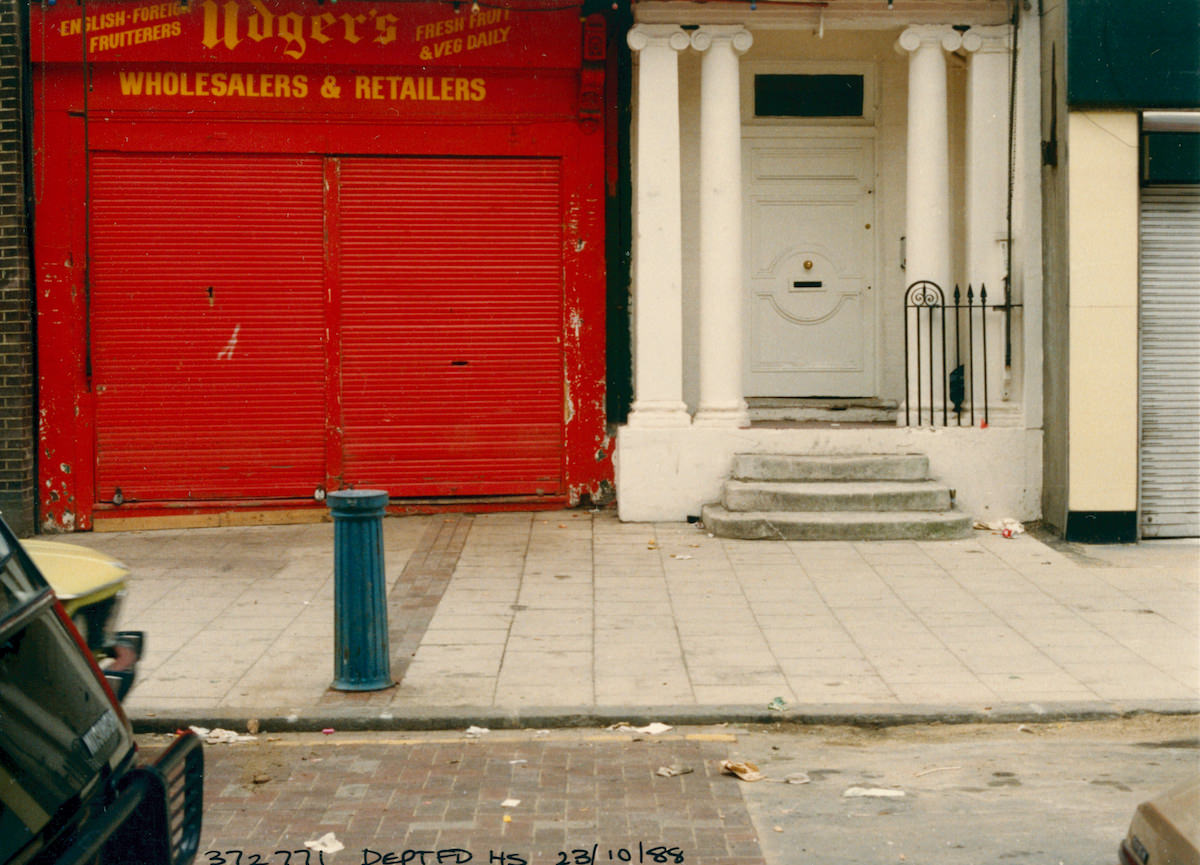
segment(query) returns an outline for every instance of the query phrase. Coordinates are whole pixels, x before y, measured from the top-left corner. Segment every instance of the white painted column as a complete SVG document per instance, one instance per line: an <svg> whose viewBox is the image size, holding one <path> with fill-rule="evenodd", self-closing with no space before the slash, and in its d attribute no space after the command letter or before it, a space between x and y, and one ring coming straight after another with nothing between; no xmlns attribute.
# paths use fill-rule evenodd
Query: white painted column
<svg viewBox="0 0 1200 865"><path fill-rule="evenodd" d="M634 400L627 424L637 427L675 427L691 425L682 394L682 235L678 77L678 53L691 44L687 35L679 26L638 24L628 33L627 42L638 58L635 173L633 326Z"/></svg>
<svg viewBox="0 0 1200 865"><path fill-rule="evenodd" d="M742 207L741 136L739 56L750 48L754 39L742 25L726 26L704 26L692 34L691 45L703 54L701 74L700 156L699 345L700 400L694 423L707 426L748 427L749 415L742 391L743 372Z"/></svg>
<svg viewBox="0 0 1200 865"><path fill-rule="evenodd" d="M947 66L944 52L958 49L962 37L948 26L921 26L908 27L900 36L896 48L909 53L906 171L906 284L927 280L941 287L944 303L953 303L950 203ZM939 424L946 420L945 368L941 351L944 339L940 319L906 311L910 332L908 380L904 416L918 424ZM913 337L920 330L919 340Z"/></svg>
<svg viewBox="0 0 1200 865"><path fill-rule="evenodd" d="M1006 26L974 27L963 35L963 46L969 53L966 102L966 278L978 298L982 286L986 286L988 304L1003 303L1007 267L1007 211L1009 144L1009 86L1011 55L1011 29ZM988 344L988 370L989 400L993 406L998 398L1008 399L1011 383L1005 379L1004 358L1004 315L988 313L985 325Z"/></svg>
<svg viewBox="0 0 1200 865"><path fill-rule="evenodd" d="M952 293L949 167L947 70L944 52L957 50L962 40L956 31L944 26L914 26L904 31L899 38L898 46L909 53L906 198L906 281L930 280Z"/></svg>
<svg viewBox="0 0 1200 865"><path fill-rule="evenodd" d="M985 281L990 293L1002 288L1006 265L1004 242L1006 237L1009 135L1009 105L1010 27L974 27L963 36L963 47L970 53L967 73L966 136L966 231L967 280L977 287Z"/></svg>

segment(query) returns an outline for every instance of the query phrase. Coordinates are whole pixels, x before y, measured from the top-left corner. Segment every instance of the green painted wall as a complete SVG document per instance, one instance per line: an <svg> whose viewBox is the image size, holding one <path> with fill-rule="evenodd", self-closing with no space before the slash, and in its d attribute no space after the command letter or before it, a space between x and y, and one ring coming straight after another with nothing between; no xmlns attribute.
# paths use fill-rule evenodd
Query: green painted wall
<svg viewBox="0 0 1200 865"><path fill-rule="evenodd" d="M1200 108L1200 0L1068 0L1067 101L1072 108Z"/></svg>

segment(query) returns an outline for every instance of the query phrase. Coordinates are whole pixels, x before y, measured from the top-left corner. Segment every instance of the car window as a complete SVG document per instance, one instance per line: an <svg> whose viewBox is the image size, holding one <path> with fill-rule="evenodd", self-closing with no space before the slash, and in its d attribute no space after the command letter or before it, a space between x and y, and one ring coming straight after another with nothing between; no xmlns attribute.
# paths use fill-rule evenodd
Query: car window
<svg viewBox="0 0 1200 865"><path fill-rule="evenodd" d="M21 607L41 592L42 586L26 572L11 547L3 536L0 536L0 598L0 618L5 617Z"/></svg>

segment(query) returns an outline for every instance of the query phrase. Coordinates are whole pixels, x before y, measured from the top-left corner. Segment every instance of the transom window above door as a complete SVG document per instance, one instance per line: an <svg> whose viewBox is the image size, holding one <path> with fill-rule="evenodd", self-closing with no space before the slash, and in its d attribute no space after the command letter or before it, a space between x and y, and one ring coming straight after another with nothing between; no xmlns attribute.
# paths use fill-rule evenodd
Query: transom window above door
<svg viewBox="0 0 1200 865"><path fill-rule="evenodd" d="M746 64L742 78L742 104L743 122L750 125L873 125L876 107L875 69L873 64L861 62L806 62L766 61Z"/></svg>
<svg viewBox="0 0 1200 865"><path fill-rule="evenodd" d="M862 118L864 103L864 76L849 74L755 74L754 79L754 117L816 118Z"/></svg>

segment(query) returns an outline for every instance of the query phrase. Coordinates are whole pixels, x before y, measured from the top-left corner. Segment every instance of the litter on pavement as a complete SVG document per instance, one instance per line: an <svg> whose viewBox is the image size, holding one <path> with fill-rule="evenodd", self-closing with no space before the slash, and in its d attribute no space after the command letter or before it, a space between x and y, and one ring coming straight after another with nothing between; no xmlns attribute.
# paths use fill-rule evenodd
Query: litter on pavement
<svg viewBox="0 0 1200 865"><path fill-rule="evenodd" d="M882 788L865 788L856 786L848 789L843 793L843 798L898 798L906 796L905 792L901 790Z"/></svg>
<svg viewBox="0 0 1200 865"><path fill-rule="evenodd" d="M657 769L655 774L664 777L673 777L693 773L694 769L677 764L667 766L662 766Z"/></svg>
<svg viewBox="0 0 1200 865"><path fill-rule="evenodd" d="M304 842L304 846L320 853L335 853L345 848L344 846L335 836L333 832L329 832L317 839Z"/></svg>
<svg viewBox="0 0 1200 865"><path fill-rule="evenodd" d="M234 731L222 728L208 728L191 725L190 729L207 744L211 745L220 744L229 744L256 741L257 737L252 735L240 734Z"/></svg>
<svg viewBox="0 0 1200 865"><path fill-rule="evenodd" d="M670 725L654 722L648 725L640 727L636 727L626 723L620 723L610 726L609 729L617 732L634 733L638 733L650 735L658 735L673 729Z"/></svg>
<svg viewBox="0 0 1200 865"><path fill-rule="evenodd" d="M721 771L735 776L741 780L749 782L764 780L767 777L761 772L756 764L746 761L735 761L725 760L720 763Z"/></svg>
<svg viewBox="0 0 1200 865"><path fill-rule="evenodd" d="M1024 533L1025 529L1022 523L1012 518L1006 518L991 522L986 522L978 521L974 523L974 528L978 530L987 530L999 533L1004 537L1009 538Z"/></svg>

